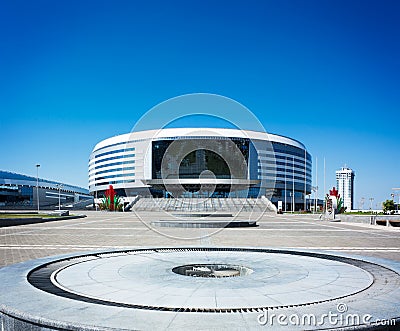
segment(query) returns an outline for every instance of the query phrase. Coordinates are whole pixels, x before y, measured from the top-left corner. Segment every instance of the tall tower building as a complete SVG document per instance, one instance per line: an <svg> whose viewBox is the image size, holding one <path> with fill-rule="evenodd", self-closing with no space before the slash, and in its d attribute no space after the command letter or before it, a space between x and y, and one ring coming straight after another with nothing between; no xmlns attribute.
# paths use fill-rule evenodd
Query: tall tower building
<svg viewBox="0 0 400 331"><path fill-rule="evenodd" d="M353 170L345 166L338 170L336 172L337 188L340 195L343 199L343 203L344 207L347 207L347 211L351 211L353 207L354 193L354 178L355 174Z"/></svg>

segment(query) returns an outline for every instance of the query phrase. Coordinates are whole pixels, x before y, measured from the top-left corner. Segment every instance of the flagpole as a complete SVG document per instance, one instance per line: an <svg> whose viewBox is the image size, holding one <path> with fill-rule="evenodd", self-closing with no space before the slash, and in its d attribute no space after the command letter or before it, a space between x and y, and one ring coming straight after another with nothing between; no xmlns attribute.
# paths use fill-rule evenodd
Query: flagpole
<svg viewBox="0 0 400 331"><path fill-rule="evenodd" d="M306 177L307 163L307 154L306 150L303 151L305 152L304 159L305 157L304 164L304 211L307 211L306 196L306 181L307 175Z"/></svg>
<svg viewBox="0 0 400 331"><path fill-rule="evenodd" d="M324 190L323 194L324 202L324 210L326 210L325 196L326 192L326 161L324 156Z"/></svg>
<svg viewBox="0 0 400 331"><path fill-rule="evenodd" d="M285 184L284 197L284 201L285 205L284 210L286 213L287 209L287 201L286 197L287 193L287 184L286 180L287 174L287 158L285 155Z"/></svg>
<svg viewBox="0 0 400 331"><path fill-rule="evenodd" d="M317 211L318 203L318 159L316 156L316 185L315 198L314 209L315 213Z"/></svg>
<svg viewBox="0 0 400 331"><path fill-rule="evenodd" d="M294 180L294 155L292 158L292 212L296 211L295 210L295 190L294 185L295 187Z"/></svg>

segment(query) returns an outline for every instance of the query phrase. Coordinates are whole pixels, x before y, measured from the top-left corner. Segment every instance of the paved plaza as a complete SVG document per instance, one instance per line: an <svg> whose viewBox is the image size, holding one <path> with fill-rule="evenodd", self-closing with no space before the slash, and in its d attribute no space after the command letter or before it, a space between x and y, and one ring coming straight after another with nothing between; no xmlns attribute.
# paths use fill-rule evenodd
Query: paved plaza
<svg viewBox="0 0 400 331"><path fill-rule="evenodd" d="M314 315L317 320L297 320L288 327L293 330L314 329L330 327L372 325L374 330L383 330L380 321L392 323L390 330L394 330L400 322L398 304L400 300L400 230L395 228L348 223L320 221L317 215L280 215L266 214L259 218L257 227L211 228L153 227L154 221L166 221L189 216L158 212L134 212L116 213L91 211L83 218L1 228L0 237L1 266L0 273L0 323L3 330L47 329L100 330L157 330L262 329L266 327L278 330L289 328L273 319L277 315L300 319ZM244 222L258 215L240 212L235 219ZM341 323L321 318L330 314L342 317ZM211 220L221 222L221 215L212 215ZM350 316L351 321L343 320Z"/></svg>
<svg viewBox="0 0 400 331"><path fill-rule="evenodd" d="M164 228L151 227L150 221L166 217L156 212L144 212L138 216L131 212L117 213L88 211L85 218L11 227L0 228L0 266L8 265L37 258L68 253L108 249L147 246L165 247L193 245L202 246L218 246L239 247L243 246L281 248L295 248L324 250L348 253L358 255L390 259L400 261L400 228L394 228L379 226L373 226L349 223L320 221L317 215L265 215L258 221L259 227L239 228L226 228L219 231L212 229L198 229Z"/></svg>

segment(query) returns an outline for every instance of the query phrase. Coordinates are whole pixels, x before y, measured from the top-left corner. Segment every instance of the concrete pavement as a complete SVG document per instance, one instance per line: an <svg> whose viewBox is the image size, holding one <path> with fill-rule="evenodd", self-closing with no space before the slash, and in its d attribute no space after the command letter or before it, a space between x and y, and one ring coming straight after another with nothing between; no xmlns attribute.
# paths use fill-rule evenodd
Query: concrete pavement
<svg viewBox="0 0 400 331"><path fill-rule="evenodd" d="M49 222L44 224L24 225L12 227L0 228L0 266L8 265L37 258L66 253L101 249L146 246L182 246L186 245L274 247L316 249L329 250L339 252L390 259L400 261L400 229L350 223L319 221L317 215L264 215L258 222L259 226L250 228L202 229L164 228L151 227L149 222L166 217L156 212L148 212L137 215L131 212L118 213L87 211L88 218Z"/></svg>

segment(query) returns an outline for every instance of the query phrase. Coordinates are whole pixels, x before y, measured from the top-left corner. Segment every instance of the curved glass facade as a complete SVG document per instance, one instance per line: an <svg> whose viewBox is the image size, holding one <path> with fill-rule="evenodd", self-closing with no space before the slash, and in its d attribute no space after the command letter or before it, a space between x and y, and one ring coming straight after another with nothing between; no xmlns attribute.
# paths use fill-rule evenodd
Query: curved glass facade
<svg viewBox="0 0 400 331"><path fill-rule="evenodd" d="M287 205L291 202L292 196L294 195L296 204L301 205L304 201L304 196L311 194L312 176L312 162L311 155L304 149L289 145L280 143L272 142L274 153L262 152L259 155L258 172L259 178L275 179L275 188L272 200L273 202L280 201ZM285 210L290 208L286 206Z"/></svg>

